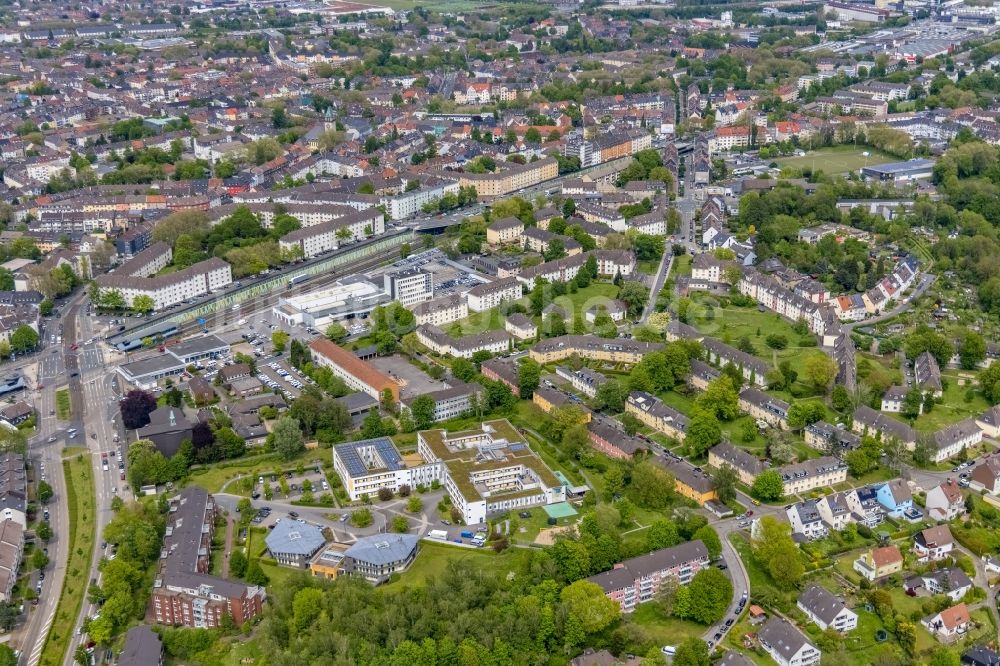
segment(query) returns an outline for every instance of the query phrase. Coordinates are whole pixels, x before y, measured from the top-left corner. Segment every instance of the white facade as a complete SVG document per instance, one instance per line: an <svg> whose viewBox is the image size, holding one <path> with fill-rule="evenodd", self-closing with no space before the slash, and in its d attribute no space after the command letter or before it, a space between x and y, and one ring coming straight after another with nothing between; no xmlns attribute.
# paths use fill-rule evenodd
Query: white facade
<svg viewBox="0 0 1000 666"><path fill-rule="evenodd" d="M419 213L424 205L442 197L446 194L458 195L459 185L456 181L433 186L426 186L419 189L391 196L381 198L381 202L386 208L390 220L400 220Z"/></svg>
<svg viewBox="0 0 1000 666"><path fill-rule="evenodd" d="M508 277L489 283L478 285L470 290L467 295L468 310L478 312L484 311L498 306L505 301L513 301L521 298L522 292L520 282L514 277Z"/></svg>
<svg viewBox="0 0 1000 666"><path fill-rule="evenodd" d="M300 249L303 257L308 258L339 248L342 242L360 240L370 236L382 234L385 230L384 217L380 211L372 209L349 214L331 221L293 231L280 239L279 243L282 251L290 251L296 248Z"/></svg>

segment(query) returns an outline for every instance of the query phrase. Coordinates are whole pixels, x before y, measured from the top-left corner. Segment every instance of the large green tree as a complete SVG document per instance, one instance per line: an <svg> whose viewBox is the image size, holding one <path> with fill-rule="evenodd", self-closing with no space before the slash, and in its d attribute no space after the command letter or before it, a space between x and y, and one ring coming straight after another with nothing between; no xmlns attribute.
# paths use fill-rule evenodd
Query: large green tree
<svg viewBox="0 0 1000 666"><path fill-rule="evenodd" d="M275 422L272 430L273 448L282 460L290 460L304 450L304 438L298 421L290 416L282 416Z"/></svg>
<svg viewBox="0 0 1000 666"><path fill-rule="evenodd" d="M784 484L780 473L777 470L769 469L762 472L755 478L751 488L751 494L758 499L765 501L780 501L784 494Z"/></svg>

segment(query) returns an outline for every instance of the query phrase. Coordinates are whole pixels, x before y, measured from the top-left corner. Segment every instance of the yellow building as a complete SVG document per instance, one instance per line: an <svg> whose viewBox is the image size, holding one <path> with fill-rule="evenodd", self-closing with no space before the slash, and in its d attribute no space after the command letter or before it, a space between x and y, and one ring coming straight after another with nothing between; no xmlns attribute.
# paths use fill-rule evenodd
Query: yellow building
<svg viewBox="0 0 1000 666"><path fill-rule="evenodd" d="M578 335L567 335L547 339L539 342L529 350L529 357L542 364L559 362L575 354L581 358L612 363L638 364L646 353L662 350L663 345L659 343L636 341L632 339L603 339L592 336Z"/></svg>
<svg viewBox="0 0 1000 666"><path fill-rule="evenodd" d="M717 495L712 478L703 472L698 472L684 464L674 461L669 461L663 465L675 478L675 491L679 494L702 505L708 501L717 499Z"/></svg>
<svg viewBox="0 0 1000 666"><path fill-rule="evenodd" d="M555 408L567 405L574 404L582 411L583 415L582 423L589 423L592 418L592 414L589 408L581 404L571 402L566 394L551 388L541 386L533 392L532 402L546 413L550 413Z"/></svg>
<svg viewBox="0 0 1000 666"><path fill-rule="evenodd" d="M313 576L330 580L336 579L342 572L342 565L344 558L344 554L349 547L347 544L331 543L318 552L310 564L310 571Z"/></svg>
<svg viewBox="0 0 1000 666"><path fill-rule="evenodd" d="M486 199L491 199L509 194L523 188L530 187L558 177L558 163L555 158L548 157L534 162L529 162L523 165L511 163L502 163L500 172L481 174L461 173L459 183L460 187L475 186L479 200Z"/></svg>
<svg viewBox="0 0 1000 666"><path fill-rule="evenodd" d="M625 412L631 414L644 424L678 441L683 442L686 436L686 429L688 425L688 418L678 411L670 407L655 397L647 393L639 391L633 391L629 395L625 405Z"/></svg>

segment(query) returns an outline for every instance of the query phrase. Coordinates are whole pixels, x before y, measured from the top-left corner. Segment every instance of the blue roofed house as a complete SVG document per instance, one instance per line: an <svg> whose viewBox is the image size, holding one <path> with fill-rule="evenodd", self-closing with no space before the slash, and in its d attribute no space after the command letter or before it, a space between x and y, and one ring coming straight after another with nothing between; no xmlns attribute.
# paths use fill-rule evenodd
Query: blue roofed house
<svg viewBox="0 0 1000 666"><path fill-rule="evenodd" d="M910 520L916 520L922 518L922 513L913 504L912 494L906 482L901 479L895 479L882 485L877 491L877 499L891 517L896 518L904 517Z"/></svg>
<svg viewBox="0 0 1000 666"><path fill-rule="evenodd" d="M359 576L377 584L388 580L391 575L408 567L417 555L419 536L411 534L378 534L358 539L344 554L344 571L349 574Z"/></svg>
<svg viewBox="0 0 1000 666"><path fill-rule="evenodd" d="M277 562L284 565L301 568L307 568L312 557L327 541L321 529L314 525L287 518L278 522L265 538L267 549Z"/></svg>

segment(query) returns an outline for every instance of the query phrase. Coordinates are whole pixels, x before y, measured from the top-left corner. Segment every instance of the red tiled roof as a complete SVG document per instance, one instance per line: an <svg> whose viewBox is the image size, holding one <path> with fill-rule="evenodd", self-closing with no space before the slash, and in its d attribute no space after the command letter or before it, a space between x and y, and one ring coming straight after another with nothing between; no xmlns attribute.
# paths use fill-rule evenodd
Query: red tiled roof
<svg viewBox="0 0 1000 666"><path fill-rule="evenodd" d="M371 387L380 393L388 388L393 396L394 400L399 401L399 385L388 376L377 369L370 364L360 359L350 352L324 338L315 338L309 345L313 352L324 357L363 383Z"/></svg>

